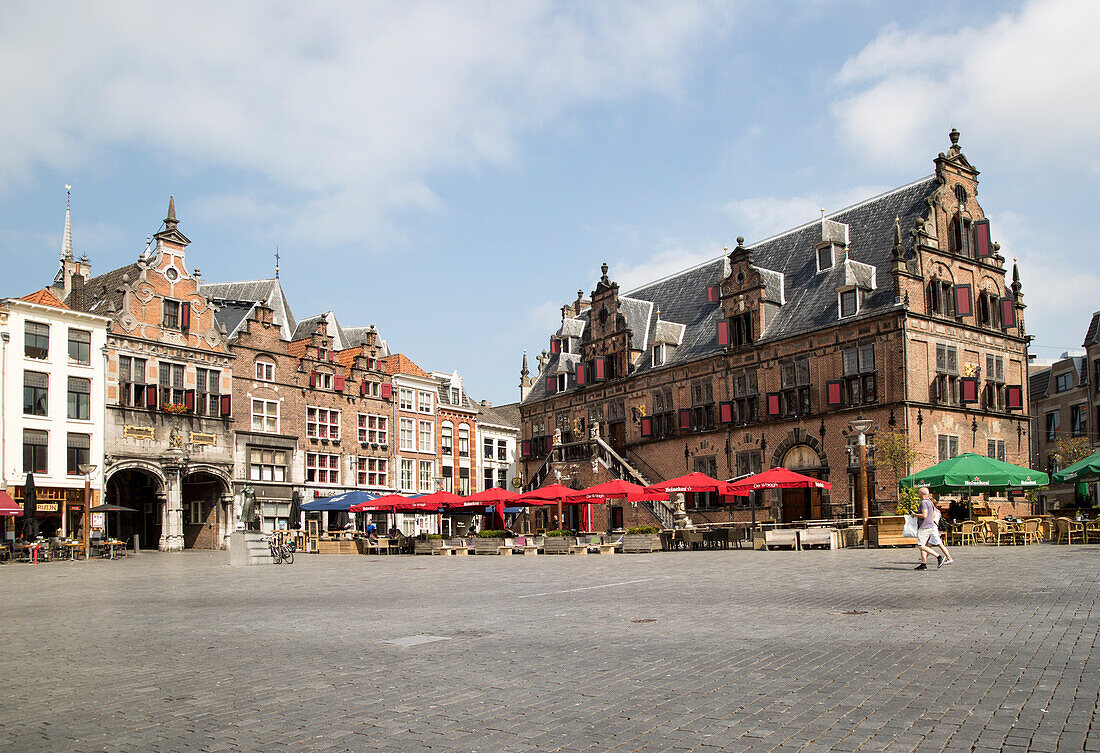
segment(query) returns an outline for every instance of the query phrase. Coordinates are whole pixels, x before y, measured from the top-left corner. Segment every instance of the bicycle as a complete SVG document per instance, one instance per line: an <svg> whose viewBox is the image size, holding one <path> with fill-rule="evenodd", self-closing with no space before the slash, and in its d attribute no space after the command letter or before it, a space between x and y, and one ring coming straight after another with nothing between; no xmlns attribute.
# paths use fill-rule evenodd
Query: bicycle
<svg viewBox="0 0 1100 753"><path fill-rule="evenodd" d="M270 536L265 539L268 543L273 563L277 565L282 563L293 564L295 548L279 540L278 536Z"/></svg>

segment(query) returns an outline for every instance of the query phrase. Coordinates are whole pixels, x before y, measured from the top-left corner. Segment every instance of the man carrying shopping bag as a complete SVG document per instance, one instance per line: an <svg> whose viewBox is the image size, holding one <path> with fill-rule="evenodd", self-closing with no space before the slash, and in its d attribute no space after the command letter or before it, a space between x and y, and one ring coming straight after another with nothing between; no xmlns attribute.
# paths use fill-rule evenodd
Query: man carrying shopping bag
<svg viewBox="0 0 1100 753"><path fill-rule="evenodd" d="M921 487L919 491L920 497L920 507L916 517L918 518L917 537L920 554L920 564L914 569L921 570L927 569L927 560L928 554L937 557L937 567L954 562L939 535L938 524L939 513L936 508L928 487ZM942 554L929 547L929 544L939 549Z"/></svg>

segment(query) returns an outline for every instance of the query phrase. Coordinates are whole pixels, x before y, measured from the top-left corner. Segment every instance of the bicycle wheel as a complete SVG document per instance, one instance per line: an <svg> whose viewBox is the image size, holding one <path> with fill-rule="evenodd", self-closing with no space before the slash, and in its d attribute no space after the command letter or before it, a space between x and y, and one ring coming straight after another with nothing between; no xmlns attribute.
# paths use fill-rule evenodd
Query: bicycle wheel
<svg viewBox="0 0 1100 753"><path fill-rule="evenodd" d="M286 564L293 564L294 558L294 551L285 545L282 549L281 555L283 559Z"/></svg>
<svg viewBox="0 0 1100 753"><path fill-rule="evenodd" d="M282 564L282 557L278 547L276 546L271 546L270 548L273 564Z"/></svg>

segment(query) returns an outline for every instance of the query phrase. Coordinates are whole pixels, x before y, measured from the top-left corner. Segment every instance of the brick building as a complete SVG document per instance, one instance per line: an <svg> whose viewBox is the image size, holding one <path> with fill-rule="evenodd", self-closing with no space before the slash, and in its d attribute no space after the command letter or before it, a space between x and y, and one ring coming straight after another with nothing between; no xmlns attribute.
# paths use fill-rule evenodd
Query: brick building
<svg viewBox="0 0 1100 753"><path fill-rule="evenodd" d="M383 367L392 380L394 403L394 416L392 424L396 449L394 460L395 486L403 494L430 493L446 487L442 474L439 454L453 447L454 435L440 432L437 407L439 383L404 354L398 353L385 359ZM443 448L437 452L436 436L440 438L438 447Z"/></svg>
<svg viewBox="0 0 1100 753"><path fill-rule="evenodd" d="M1029 391L1031 400L1033 467L1052 473L1062 469L1054 457L1058 441L1085 437L1094 449L1100 447L1100 393L1095 380L1100 377L1100 311L1091 317L1084 341L1085 355L1065 355L1050 366L1032 370L1029 382ZM1074 504L1077 485L1053 485L1040 493L1041 508L1045 511ZM1098 498L1098 484L1088 484L1088 494L1094 500Z"/></svg>
<svg viewBox="0 0 1100 753"><path fill-rule="evenodd" d="M738 244L729 254L622 294L605 267L589 299L582 295L562 309L562 323L539 362L538 376L521 394L523 477L528 488L556 481L580 487L615 477L652 482L696 470L727 478L781 465L832 482L832 492L789 490L758 494L759 516L785 521L855 516L857 469L850 420L861 416L874 422L869 440L873 459L874 433L903 432L920 455L912 471L969 450L1025 465L1028 461L1025 310L1017 268L1006 281L1005 260L990 235L988 219L977 201L978 173L958 147L958 133L952 130L950 149L934 158L934 174L753 245ZM697 495L687 503L692 521L747 519L755 512ZM668 504L623 507L623 524L672 522ZM883 501L895 498L896 474L882 463L870 470L869 497ZM608 523L608 509L597 509L596 527Z"/></svg>
<svg viewBox="0 0 1100 753"><path fill-rule="evenodd" d="M88 280L90 264L64 256L54 285L71 309L104 315L111 319L107 334L105 464L106 501L138 510L120 515L121 535L139 534L142 544L170 552L188 548L223 548L234 525L230 494L233 462L230 423L232 417L231 372L233 360L211 304L199 290L200 269L187 270L185 251L190 242L179 229L172 198L162 230L154 236L156 247L148 247L134 263Z"/></svg>
<svg viewBox="0 0 1100 753"><path fill-rule="evenodd" d="M450 491L461 496L466 496L481 490L478 467L477 437L479 406L467 395L460 376L457 371L451 374L436 371L429 374L437 383L437 397L439 434L440 438L437 461L443 490Z"/></svg>

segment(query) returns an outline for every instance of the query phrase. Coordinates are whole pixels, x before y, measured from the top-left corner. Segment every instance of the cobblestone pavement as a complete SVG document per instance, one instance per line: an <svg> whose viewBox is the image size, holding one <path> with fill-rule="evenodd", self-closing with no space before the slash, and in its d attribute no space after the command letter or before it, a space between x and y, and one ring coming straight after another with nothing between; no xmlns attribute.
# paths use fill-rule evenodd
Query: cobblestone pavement
<svg viewBox="0 0 1100 753"><path fill-rule="evenodd" d="M0 569L3 639L0 643L0 751L264 751L704 751L1100 751L1100 658L1092 656L1100 626L1100 547L1039 545L1023 548L959 548L956 565L915 573L913 550L782 552L723 551L642 555L443 558L299 555L292 567L229 568L224 553L145 554L114 562L5 565Z"/></svg>

